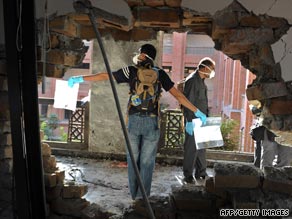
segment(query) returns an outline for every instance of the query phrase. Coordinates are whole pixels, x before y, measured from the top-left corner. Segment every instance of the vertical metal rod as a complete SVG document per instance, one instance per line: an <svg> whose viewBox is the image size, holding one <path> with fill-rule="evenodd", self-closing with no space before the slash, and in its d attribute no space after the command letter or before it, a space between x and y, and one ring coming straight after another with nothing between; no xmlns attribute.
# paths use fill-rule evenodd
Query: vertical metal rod
<svg viewBox="0 0 292 219"><path fill-rule="evenodd" d="M119 117L122 127L123 132L125 137L127 148L132 162L139 186L141 191L148 210L149 212L150 218L155 219L155 217L150 204L147 196L145 190L144 186L141 179L137 165L135 161L132 149L130 143L123 116L119 102L117 92L115 87L114 80L109 64L101 38L100 34L97 27L96 20L92 7L89 7L82 2L80 3L86 6L89 11L88 15L91 22L94 28L95 33L101 50L104 61L109 77L110 82L112 89L116 105L118 111Z"/></svg>
<svg viewBox="0 0 292 219"><path fill-rule="evenodd" d="M34 0L26 0L23 6L22 18L23 22L22 26L24 30L22 36L23 48L21 54L21 69L23 109L24 127L25 139L27 155L28 172L30 193L32 209L32 215L31 219L38 219L46 217L46 208L45 191L42 155L41 151L40 136L38 101L37 71L36 64L36 32L35 25L36 21L35 16L35 5Z"/></svg>
<svg viewBox="0 0 292 219"><path fill-rule="evenodd" d="M15 187L11 189L15 190L15 202L16 209L13 213L14 218L24 219L25 218L31 218L32 213L31 208L27 167L27 159L25 149L25 142L23 141L22 122L22 93L20 83L20 75L19 54L16 46L17 38L16 36L19 19L16 12L18 5L16 0L4 0L3 5L5 41L6 58L8 86L8 96L9 100L10 116L13 156L13 173L15 181Z"/></svg>
<svg viewBox="0 0 292 219"><path fill-rule="evenodd" d="M34 0L30 0L18 7L17 0L5 0L4 5L5 41L7 61L8 92L9 100L13 153L13 168L15 179L16 201L17 211L14 212L14 218L23 219L38 219L46 217L45 210L46 205L44 195L44 190L42 160L40 145L38 111L36 61L35 22ZM24 30L16 41L17 31L17 27ZM15 11L19 7L19 16Z"/></svg>

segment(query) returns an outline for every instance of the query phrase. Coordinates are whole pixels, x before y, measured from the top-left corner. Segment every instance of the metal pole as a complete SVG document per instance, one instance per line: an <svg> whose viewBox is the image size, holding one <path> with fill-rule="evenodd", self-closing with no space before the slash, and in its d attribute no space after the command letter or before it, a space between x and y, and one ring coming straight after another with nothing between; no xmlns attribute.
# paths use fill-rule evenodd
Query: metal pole
<svg viewBox="0 0 292 219"><path fill-rule="evenodd" d="M155 219L155 217L150 204L143 185L139 172L137 165L135 161L131 146L123 117L116 89L114 82L114 80L109 64L105 51L100 34L97 27L96 20L91 3L89 0L85 0L81 1L74 2L74 6L79 9L80 9L80 5L83 9L84 6L89 11L88 15L91 22L93 26L96 36L98 42L100 47L106 68L107 72L108 72L109 78L113 93L118 113L123 132L126 142L127 147L134 169L138 182L141 191L148 210L149 212L150 218Z"/></svg>

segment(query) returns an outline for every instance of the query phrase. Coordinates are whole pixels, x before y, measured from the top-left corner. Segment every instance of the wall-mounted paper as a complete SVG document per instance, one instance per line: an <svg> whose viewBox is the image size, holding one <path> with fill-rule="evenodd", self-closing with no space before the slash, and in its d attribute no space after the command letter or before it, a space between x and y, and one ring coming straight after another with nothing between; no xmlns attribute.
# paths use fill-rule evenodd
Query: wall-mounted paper
<svg viewBox="0 0 292 219"><path fill-rule="evenodd" d="M54 108L60 108L75 111L77 103L77 99L78 95L79 85L78 83L73 86L72 88L68 86L68 82L63 80L56 80L55 94L54 97Z"/></svg>

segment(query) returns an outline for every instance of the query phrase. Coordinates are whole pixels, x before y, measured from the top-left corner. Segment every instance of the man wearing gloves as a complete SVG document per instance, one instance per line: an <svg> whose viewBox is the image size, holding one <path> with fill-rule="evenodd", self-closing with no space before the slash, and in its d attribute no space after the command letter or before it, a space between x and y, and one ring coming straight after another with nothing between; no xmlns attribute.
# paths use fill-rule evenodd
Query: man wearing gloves
<svg viewBox="0 0 292 219"><path fill-rule="evenodd" d="M206 121L206 115L198 109L179 91L174 86L174 84L169 77L166 72L159 68L154 66L154 60L156 56L156 50L154 46L150 44L143 44L138 53L133 59L135 65L125 67L113 72L113 76L118 83L129 83L130 95L128 105L128 133L134 157L138 167L140 174L147 196L150 196L153 171L155 166L156 152L160 134L159 127L159 99L161 92L161 88L171 93L180 103L204 122ZM128 173L129 189L133 200L142 199L142 196L128 151L127 150ZM99 81L109 79L108 73L98 73L92 75L72 77L68 80L68 85L72 86L76 83L80 83L84 81ZM142 88L138 83L142 83L141 80L137 80L141 74L142 70L147 72L144 78L148 76L154 79L146 85L146 81ZM146 94L142 95L136 90L147 89L152 91L141 91ZM143 96L148 97L143 100ZM153 74L157 74L156 78Z"/></svg>
<svg viewBox="0 0 292 219"><path fill-rule="evenodd" d="M204 149L196 150L195 138L193 132L194 127L193 126L192 119L198 118L194 113L187 108L183 107L183 111L185 123L185 131L184 154L183 167L184 181L187 183L191 183L194 181L193 172L195 168L195 179L203 179L207 176L206 169L206 150ZM187 77L185 81L184 88L184 94L190 102L196 106L200 111L206 115L208 115L208 108L207 87L204 82L205 78L213 78L215 75L215 63L212 59L208 58L203 58L199 63L196 70Z"/></svg>
<svg viewBox="0 0 292 219"><path fill-rule="evenodd" d="M150 196L153 171L155 166L156 152L160 134L159 127L159 97L161 93L161 88L169 92L185 107L197 117L199 117L204 123L206 120L206 115L198 109L178 90L174 86L174 82L172 82L167 73L158 67L154 67L154 60L156 56L156 50L154 46L150 44L143 44L138 53L133 59L134 65L122 68L112 73L115 80L119 83L129 83L130 95L128 105L128 133L135 161L139 170L142 182L144 186L147 196ZM157 80L159 83L159 90L156 98L147 98L151 100L151 107L147 108L144 103L136 92L137 87L137 76L142 68L145 69L154 69L157 73ZM142 195L140 190L128 150L127 153L129 189L133 200L142 199ZM85 76L77 76L69 78L68 84L71 88L76 83L81 83L85 81L100 81L109 79L108 73L99 73ZM153 101L153 99L157 99L157 101Z"/></svg>

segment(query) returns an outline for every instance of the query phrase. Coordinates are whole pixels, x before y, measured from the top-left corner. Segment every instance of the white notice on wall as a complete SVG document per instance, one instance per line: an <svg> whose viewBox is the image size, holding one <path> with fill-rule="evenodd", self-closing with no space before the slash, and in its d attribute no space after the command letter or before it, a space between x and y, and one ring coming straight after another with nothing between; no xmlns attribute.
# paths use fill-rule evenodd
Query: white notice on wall
<svg viewBox="0 0 292 219"><path fill-rule="evenodd" d="M56 80L55 94L54 99L54 108L60 108L75 111L77 103L77 99L78 95L79 85L78 83L73 86L72 88L68 86L68 82L64 80Z"/></svg>

